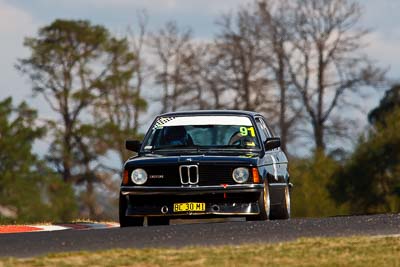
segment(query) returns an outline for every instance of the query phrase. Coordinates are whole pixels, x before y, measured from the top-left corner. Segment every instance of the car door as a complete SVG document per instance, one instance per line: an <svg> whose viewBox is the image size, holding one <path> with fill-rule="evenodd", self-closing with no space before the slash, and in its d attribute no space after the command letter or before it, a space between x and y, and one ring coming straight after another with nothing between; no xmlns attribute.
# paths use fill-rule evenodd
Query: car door
<svg viewBox="0 0 400 267"><path fill-rule="evenodd" d="M282 201L282 196L286 187L288 178L287 165L287 159L284 153L280 148L276 148L265 152L265 157L266 161L271 160L271 163L267 165L268 174L268 181L270 189L270 197L271 205L280 205ZM267 125L263 117L257 117L256 120L257 127L260 127L260 131L262 131L267 139L274 136L271 130Z"/></svg>
<svg viewBox="0 0 400 267"><path fill-rule="evenodd" d="M264 158L264 162L269 166L268 171L272 179L269 179L271 183L285 183L287 174L287 159L285 155L280 148L276 148L265 152ZM264 118L260 116L255 118L256 124L259 131L263 144L267 138L275 137L274 136L271 130L267 125Z"/></svg>
<svg viewBox="0 0 400 267"><path fill-rule="evenodd" d="M263 153L260 159L259 164L259 169L261 176L262 174L263 179L267 179L269 182L274 180L278 177L277 168L277 163L276 158L275 156L276 152L272 150L268 150ZM263 146L268 137L271 137L270 132L266 131L266 130L263 125L261 117L255 117L256 126Z"/></svg>

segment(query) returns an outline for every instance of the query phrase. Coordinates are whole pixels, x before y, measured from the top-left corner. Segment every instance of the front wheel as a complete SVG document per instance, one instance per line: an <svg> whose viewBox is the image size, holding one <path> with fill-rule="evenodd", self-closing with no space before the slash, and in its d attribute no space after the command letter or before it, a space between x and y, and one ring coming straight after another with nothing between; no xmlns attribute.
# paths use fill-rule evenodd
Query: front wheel
<svg viewBox="0 0 400 267"><path fill-rule="evenodd" d="M285 188L284 192L284 196L282 196L282 198L281 205L274 207L271 211L271 219L283 220L290 219L291 215L291 204L289 184Z"/></svg>
<svg viewBox="0 0 400 267"><path fill-rule="evenodd" d="M270 216L270 201L269 186L267 180L265 180L264 184L264 188L259 197L258 202L260 210L260 211L259 215L253 216L247 216L246 219L247 221L264 220L268 220Z"/></svg>
<svg viewBox="0 0 400 267"><path fill-rule="evenodd" d="M121 228L125 227L138 226L143 226L144 220L144 218L142 217L132 217L126 216L126 213L128 201L125 195L120 194L119 199L119 218L120 226Z"/></svg>

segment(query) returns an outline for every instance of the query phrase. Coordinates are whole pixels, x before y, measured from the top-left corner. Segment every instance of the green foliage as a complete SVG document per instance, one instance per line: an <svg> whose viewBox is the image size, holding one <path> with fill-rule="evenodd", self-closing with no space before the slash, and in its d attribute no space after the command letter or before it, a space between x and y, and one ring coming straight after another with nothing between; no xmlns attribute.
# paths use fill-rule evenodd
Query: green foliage
<svg viewBox="0 0 400 267"><path fill-rule="evenodd" d="M368 118L371 124L380 123L384 123L386 116L387 116L396 109L400 107L400 84L396 84L398 85L393 85L390 89L386 91L385 95L381 100L379 105L369 113Z"/></svg>
<svg viewBox="0 0 400 267"><path fill-rule="evenodd" d="M79 186L80 196L81 212L81 216L88 216L93 219L101 218L98 198L106 199L97 195L100 191L105 195L111 195L104 190L96 190L104 186L110 190L116 190L110 184L111 176L116 173L100 159L111 150L116 151L121 154L120 158L124 158L126 151L123 146L125 138L137 134L138 112L146 109L146 103L132 84L138 66L137 57L132 51L126 38L114 38L106 28L100 25L94 25L85 20L63 20L59 19L40 29L37 37L26 38L24 45L29 48L31 53L29 57L19 60L18 69L29 76L33 84L33 91L42 95L46 101L58 117L49 122L50 134L53 138L47 159L62 176L64 181Z"/></svg>
<svg viewBox="0 0 400 267"><path fill-rule="evenodd" d="M100 89L101 93L94 103L93 107L96 114L94 118L95 125L98 130L97 142L103 146L115 151L120 157L121 164L128 158L129 152L125 149L124 145L126 138L141 138L138 132L139 124L138 118L141 113L147 110L147 102L140 94L139 82L132 84L132 82L139 74L141 61L140 63L135 54L130 51L129 45L126 39L117 40L113 38L108 42L107 49L110 56L113 57L109 75L105 78Z"/></svg>
<svg viewBox="0 0 400 267"><path fill-rule="evenodd" d="M75 204L73 200L73 193L70 187L61 182L59 178L38 159L36 155L31 152L32 148L33 142L44 134L44 128L36 127L36 111L32 110L24 102L14 109L11 97L0 102L0 206L12 212L6 216L0 212L0 223L12 221L23 222L47 221L60 220L67 220L74 216L75 208Z"/></svg>
<svg viewBox="0 0 400 267"><path fill-rule="evenodd" d="M332 176L340 165L336 161L322 153L316 153L313 157L305 159L292 159L290 163L290 173L294 186L292 190L292 213L294 217L320 217L337 215L346 213L347 211L345 206L338 206L330 195L328 189L328 187L331 182Z"/></svg>
<svg viewBox="0 0 400 267"><path fill-rule="evenodd" d="M60 116L50 122L51 136L54 137L48 158L55 166L63 176L64 181L73 182L74 176L80 169L80 160L75 160L78 154L79 159L83 157L80 153L82 145L76 139L83 120L82 115L100 94L99 90L107 76L113 57L108 55L109 45L111 38L107 29L99 25L93 25L87 20L64 20L58 19L47 26L40 28L38 36L33 38L26 38L24 44L31 52L29 57L19 60L18 68L25 74L29 75L33 85L33 91L42 95L54 112ZM85 120L89 118L87 111Z"/></svg>
<svg viewBox="0 0 400 267"><path fill-rule="evenodd" d="M378 122L373 129L371 129L367 136L360 139L356 148L353 154L341 169L339 169L335 176L335 182L331 187L332 194L339 203L347 203L350 207L352 213L398 212L400 208L400 113L400 109L396 109L390 114L386 114L385 118L382 118L382 122Z"/></svg>

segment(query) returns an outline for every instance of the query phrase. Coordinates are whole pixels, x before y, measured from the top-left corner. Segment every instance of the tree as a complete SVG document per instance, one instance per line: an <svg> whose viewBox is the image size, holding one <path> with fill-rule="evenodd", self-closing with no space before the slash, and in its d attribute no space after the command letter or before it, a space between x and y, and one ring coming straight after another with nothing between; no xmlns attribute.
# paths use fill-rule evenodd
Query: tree
<svg viewBox="0 0 400 267"><path fill-rule="evenodd" d="M342 136L347 128L347 120L334 111L344 108L349 108L352 104L347 99L356 97L362 93L364 86L373 86L383 79L383 71L375 67L367 57L362 54L363 42L368 32L356 26L362 14L360 5L352 0L298 0L293 3L293 21L291 35L293 56L288 59L288 64L292 80L305 108L307 116L312 127L316 150L324 151L326 146L325 138L330 135L337 136Z"/></svg>
<svg viewBox="0 0 400 267"><path fill-rule="evenodd" d="M298 217L316 217L333 216L348 213L348 208L346 204L336 203L334 197L330 195L329 187L333 176L340 166L338 162L327 156L321 153L320 153L306 159L292 159L290 167L290 172L294 186L292 190L292 204L293 216Z"/></svg>
<svg viewBox="0 0 400 267"><path fill-rule="evenodd" d="M215 69L215 46L209 43L196 41L198 42L192 42L188 45L184 62L182 62L181 81L182 87L185 87L184 95L179 99L181 107L194 109L218 109L223 107L221 101L223 90L216 81L217 73Z"/></svg>
<svg viewBox="0 0 400 267"><path fill-rule="evenodd" d="M226 103L224 102L226 87L220 83L220 70L217 68L218 64L220 51L217 44L211 43L201 43L193 46L193 58L191 66L192 66L189 78L192 77L192 86L197 93L193 102L196 103L199 109L219 109L226 108Z"/></svg>
<svg viewBox="0 0 400 267"><path fill-rule="evenodd" d="M281 148L287 152L287 144L295 139L295 126L301 121L303 114L303 108L295 92L293 84L291 80L288 64L293 55L291 49L292 36L290 35L291 23L289 14L291 11L289 2L285 0L278 1L270 0L259 1L256 7L255 13L259 18L261 34L264 45L264 59L267 65L272 86L274 87L275 94L274 99L277 104L273 106L278 112L278 118L277 127L281 140ZM274 118L271 115L271 120Z"/></svg>
<svg viewBox="0 0 400 267"><path fill-rule="evenodd" d="M12 99L8 98L0 102L0 202L0 223L14 221L26 223L31 222L53 220L67 220L72 218L76 212L76 204L73 197L73 192L70 186L62 183L57 175L46 166L32 151L33 143L39 138L43 136L45 129L37 126L37 112L29 108L25 102L16 107L12 104ZM1 210L6 211L4 215Z"/></svg>
<svg viewBox="0 0 400 267"><path fill-rule="evenodd" d="M219 85L223 90L224 98L227 100L225 104L228 108L258 111L272 102L268 101L270 94L268 77L265 63L263 57L262 40L260 26L256 18L249 9L243 8L238 11L236 15L228 14L223 15L217 23L220 31L215 39L215 46L217 50L215 57L216 78Z"/></svg>
<svg viewBox="0 0 400 267"><path fill-rule="evenodd" d="M220 72L216 77L216 82L229 97L225 97L233 104L226 107L255 110L264 113L270 122L280 135L281 139L281 148L286 151L286 145L295 138L295 125L301 120L302 108L294 91L286 59L291 57L290 20L288 14L290 7L287 1L264 0L245 6L241 6L236 14L225 14L219 21L220 32L216 39L216 46L220 54L215 57L217 64L215 68Z"/></svg>
<svg viewBox="0 0 400 267"><path fill-rule="evenodd" d="M336 175L336 179L331 188L332 194L339 203L348 203L351 208L351 213L397 212L400 207L400 182L399 178L400 170L400 153L398 153L400 146L400 136L398 132L400 113L397 109L393 114L389 115L385 120L387 127L382 125L377 126L376 132L370 132L368 137L360 139L355 151L348 161Z"/></svg>
<svg viewBox="0 0 400 267"><path fill-rule="evenodd" d="M369 113L368 117L369 121L371 124L380 123L384 123L387 116L388 115L400 107L400 84L396 84L391 87L392 88L387 91L386 91L385 95L381 100L379 106L374 109Z"/></svg>
<svg viewBox="0 0 400 267"><path fill-rule="evenodd" d="M128 157L128 152L125 148L125 140L129 137L139 137L139 114L147 109L147 103L141 96L142 82L142 66L143 62L138 62L139 58L136 57L136 54L130 51L129 44L126 38L121 40L111 40L107 51L112 58L113 56L110 73L100 87L101 94L93 103L94 122L91 126L97 129L97 136L98 144L106 150L112 150L118 153L121 165ZM133 79L136 78L136 83L132 84Z"/></svg>
<svg viewBox="0 0 400 267"><path fill-rule="evenodd" d="M105 174L99 159L109 150L100 139L94 139L96 130L93 122L96 115L91 108L98 98L104 99L109 91L107 87L119 83L116 80L127 75L129 66L124 66L120 64L129 64L133 56L126 52L126 39L120 40L111 36L107 29L98 25L91 25L89 21L73 20L56 20L52 23L40 29L37 38L26 38L24 45L30 49L31 55L24 59L19 60L18 68L31 78L34 92L43 96L46 101L58 117L48 120L53 138L48 157L62 176L64 181L86 187L84 207L89 208L89 216L93 217L101 215L95 197L94 183L99 184L105 181L104 176ZM129 57L121 60L120 53Z"/></svg>
<svg viewBox="0 0 400 267"><path fill-rule="evenodd" d="M308 134L311 130L316 149L325 152L327 137L348 137L352 120L344 116L342 110L352 112L357 106L355 101L348 101L366 95L368 87L374 87L384 80L384 71L374 66L372 61L363 53L364 41L368 32L357 25L362 13L360 5L352 0L302 0L290 1L264 0L238 8L238 12L225 14L218 21L219 30L212 48L210 49L214 64L205 64L203 68L212 68L213 83L208 83L217 95L218 107L255 110L263 113L281 136L283 149L302 132Z"/></svg>
<svg viewBox="0 0 400 267"><path fill-rule="evenodd" d="M74 132L79 125L81 113L95 98L95 91L109 69L110 63L100 64L98 71L94 67L103 59L105 44L109 37L108 31L100 26L93 26L87 21L77 21L57 20L48 26L40 28L38 38L26 38L23 44L31 50L31 56L20 60L17 66L23 73L28 74L33 84L33 91L43 96L53 111L60 116L62 124L57 127L56 120L52 121L55 132L56 139L53 143L53 155L59 154L51 157L66 182L72 180L74 175L74 160L73 155L76 144L74 144Z"/></svg>
<svg viewBox="0 0 400 267"><path fill-rule="evenodd" d="M180 108L192 105L191 101L186 97L192 93L187 86L184 79L187 72L186 68L192 57L191 42L192 34L190 29L180 30L176 22L171 21L166 23L164 27L157 32L150 35L149 44L152 47L155 60L159 62L155 67L154 72L156 85L161 86L161 97L157 99L161 101L162 106L161 111L163 113L169 111L175 111Z"/></svg>
<svg viewBox="0 0 400 267"><path fill-rule="evenodd" d="M147 79L150 77L152 69L151 65L147 62L146 57L145 44L147 40L147 31L148 17L146 12L142 11L137 13L137 33L131 29L129 30L130 36L129 40L132 45L133 49L133 53L135 56L135 65L133 69L134 73L132 76L135 80L133 87L135 91L134 109L135 109L133 116L134 120L133 133L136 134L139 132L139 128L140 124L139 119L139 115L147 109L147 103L142 96L143 87Z"/></svg>
<svg viewBox="0 0 400 267"><path fill-rule="evenodd" d="M353 213L397 212L400 207L400 134L398 130L400 126L400 109L393 104L396 97L396 87L388 91L382 100L380 105L370 114L374 114L373 127L364 135L362 135L356 147L354 152L340 169L336 173L330 187L332 195L338 203L347 203Z"/></svg>

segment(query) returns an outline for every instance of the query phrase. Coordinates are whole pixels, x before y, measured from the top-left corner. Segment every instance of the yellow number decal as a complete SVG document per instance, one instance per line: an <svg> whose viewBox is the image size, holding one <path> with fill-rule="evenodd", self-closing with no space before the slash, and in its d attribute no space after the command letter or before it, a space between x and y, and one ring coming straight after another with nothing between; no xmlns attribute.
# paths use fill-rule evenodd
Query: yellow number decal
<svg viewBox="0 0 400 267"><path fill-rule="evenodd" d="M248 134L248 129L245 127L240 127L240 134L243 136L247 136Z"/></svg>
<svg viewBox="0 0 400 267"><path fill-rule="evenodd" d="M251 133L249 134L253 137L255 137L255 132L254 127L250 127L246 129Z"/></svg>
<svg viewBox="0 0 400 267"><path fill-rule="evenodd" d="M255 137L255 132L254 127L247 127L249 128L244 127L240 127L240 134L243 136L247 136L249 133L250 131L250 136L253 137Z"/></svg>

